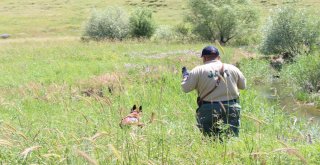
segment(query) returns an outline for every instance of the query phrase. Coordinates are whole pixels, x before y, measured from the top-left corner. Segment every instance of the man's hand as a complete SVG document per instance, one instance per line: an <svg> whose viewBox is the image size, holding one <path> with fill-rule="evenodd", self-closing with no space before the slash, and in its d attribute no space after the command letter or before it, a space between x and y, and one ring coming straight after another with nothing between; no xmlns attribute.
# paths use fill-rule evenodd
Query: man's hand
<svg viewBox="0 0 320 165"><path fill-rule="evenodd" d="M183 67L182 68L182 75L185 80L189 75L189 74L185 66Z"/></svg>

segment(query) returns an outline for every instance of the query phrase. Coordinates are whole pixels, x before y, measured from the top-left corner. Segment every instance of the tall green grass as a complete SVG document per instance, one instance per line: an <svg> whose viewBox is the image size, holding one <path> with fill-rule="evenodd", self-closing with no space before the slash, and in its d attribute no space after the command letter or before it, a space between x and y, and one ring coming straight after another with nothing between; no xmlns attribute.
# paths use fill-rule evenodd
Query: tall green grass
<svg viewBox="0 0 320 165"><path fill-rule="evenodd" d="M310 102L316 102L320 107L320 97L318 91L320 80L320 55L317 53L315 53L311 55L306 55L298 57L296 62L285 66L281 74L283 78L283 83L287 85L287 87L292 93L294 95L301 101Z"/></svg>
<svg viewBox="0 0 320 165"><path fill-rule="evenodd" d="M202 62L197 56L206 43L190 45L178 44L123 42L81 43L73 42L58 42L11 44L0 50L0 119L0 163L5 164L80 164L86 163L91 164L303 164L307 163L314 164L320 161L319 127L314 123L302 119L295 120L294 116L286 113L276 104L260 96L259 92L253 87L256 81L266 82L270 73L268 63L257 60L244 60L240 62L240 68L248 79L248 89L241 92L241 129L239 138L232 138L222 143L213 139L203 137L196 126L195 115L195 93L183 94L180 85L181 79L180 68L185 65L190 69ZM142 105L144 114L141 122L148 123L152 112L156 114L155 121L142 128L121 129L118 124L121 118L128 113L133 104ZM89 88L103 91L104 97L95 96L87 97L81 93ZM234 49L226 48L226 55L222 57L225 62L231 61ZM108 88L112 88L111 94Z"/></svg>

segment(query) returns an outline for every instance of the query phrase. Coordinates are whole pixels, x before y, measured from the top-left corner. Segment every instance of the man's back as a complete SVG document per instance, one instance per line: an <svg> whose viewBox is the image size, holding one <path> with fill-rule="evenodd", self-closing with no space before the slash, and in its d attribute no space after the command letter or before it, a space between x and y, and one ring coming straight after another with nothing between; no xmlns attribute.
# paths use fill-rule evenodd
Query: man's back
<svg viewBox="0 0 320 165"><path fill-rule="evenodd" d="M218 77L223 66L223 72L224 74L217 88L211 93L206 97L202 99L205 101L223 101L230 100L238 98L239 94L239 89L245 89L245 79L243 75L239 69L232 65L228 64L223 64L218 60L212 60L214 61L209 61L202 65L198 66L191 70L187 79L182 82L182 87L185 92L189 92L196 89L200 97L202 97L208 93L208 92L214 88L217 83Z"/></svg>

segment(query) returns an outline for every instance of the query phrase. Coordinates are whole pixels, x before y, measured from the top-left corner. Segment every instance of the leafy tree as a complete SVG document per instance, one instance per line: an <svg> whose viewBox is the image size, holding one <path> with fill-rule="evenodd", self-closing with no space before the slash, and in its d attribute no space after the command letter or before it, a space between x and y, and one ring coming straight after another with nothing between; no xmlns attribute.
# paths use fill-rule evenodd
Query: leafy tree
<svg viewBox="0 0 320 165"><path fill-rule="evenodd" d="M211 41L218 40L224 44L230 40L236 37L242 37L247 35L258 27L258 22L259 18L257 10L253 7L249 1L245 0L189 0L189 6L191 13L188 15L186 20L192 24L194 32L200 35L203 39Z"/></svg>
<svg viewBox="0 0 320 165"><path fill-rule="evenodd" d="M283 54L285 59L288 61L292 61L294 57L298 55L298 54L309 53L312 51L318 41L320 32L319 29L320 22L312 13L307 11L303 9L299 9L293 6L288 6L277 9L269 20L267 24L265 29L265 33L263 42L261 46L261 51L265 54Z"/></svg>
<svg viewBox="0 0 320 165"><path fill-rule="evenodd" d="M155 30L155 25L154 21L152 17L152 11L148 10L150 9L142 8L137 8L132 14L130 18L130 31L132 36L135 37L142 37L149 38L154 34Z"/></svg>

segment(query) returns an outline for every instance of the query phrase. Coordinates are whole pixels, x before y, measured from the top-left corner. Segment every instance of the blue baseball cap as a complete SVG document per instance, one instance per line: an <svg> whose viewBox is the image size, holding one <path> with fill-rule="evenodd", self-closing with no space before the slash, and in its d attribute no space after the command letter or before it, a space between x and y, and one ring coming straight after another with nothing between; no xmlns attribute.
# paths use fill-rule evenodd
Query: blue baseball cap
<svg viewBox="0 0 320 165"><path fill-rule="evenodd" d="M216 47L212 46L209 46L205 47L202 51L201 57L204 55L218 55L219 57L219 51Z"/></svg>

